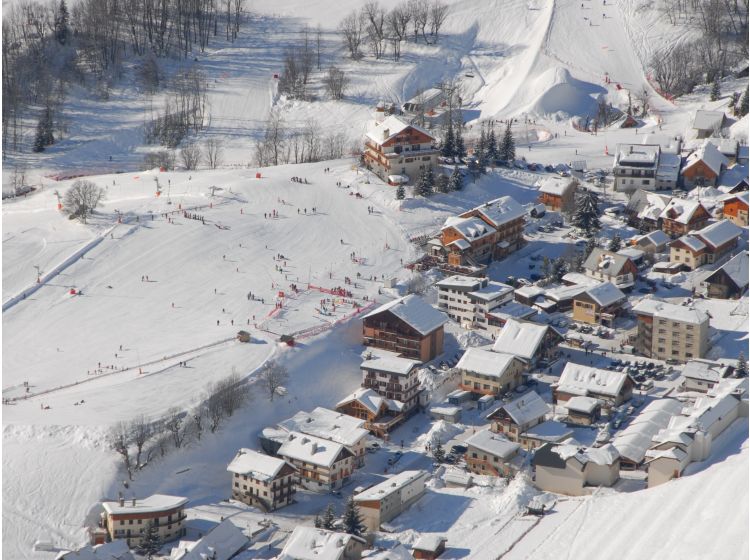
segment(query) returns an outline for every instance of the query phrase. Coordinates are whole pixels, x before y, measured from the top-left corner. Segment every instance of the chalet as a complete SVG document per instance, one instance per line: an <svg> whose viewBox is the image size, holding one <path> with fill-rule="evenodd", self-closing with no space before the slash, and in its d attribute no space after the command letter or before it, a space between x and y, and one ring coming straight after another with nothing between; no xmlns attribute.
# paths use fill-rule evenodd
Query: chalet
<svg viewBox="0 0 750 560"><path fill-rule="evenodd" d="M748 278L749 274L748 259L748 251L742 251L736 255L726 263L706 278L703 282L707 289L707 294L709 298L726 299L736 299L742 296L746 291L748 287Z"/></svg>
<svg viewBox="0 0 750 560"><path fill-rule="evenodd" d="M582 293L574 298L573 309L573 320L593 324L601 324L609 327L613 326L614 320L627 300L627 296L611 282L604 282L595 286L588 288Z"/></svg>
<svg viewBox="0 0 750 560"><path fill-rule="evenodd" d="M523 448L527 450L533 450L547 443L559 444L569 439L574 435L574 430L565 424L554 420L548 420L529 428L521 435L519 441Z"/></svg>
<svg viewBox="0 0 750 560"><path fill-rule="evenodd" d="M621 461L620 465L622 470L635 470L641 467L652 444L652 438L660 431L667 427L672 417L679 414L684 406L679 400L669 398L659 398L648 403L638 415L631 419L626 428L616 434L611 444L616 448L620 455Z"/></svg>
<svg viewBox="0 0 750 560"><path fill-rule="evenodd" d="M493 339L497 336L509 319L524 321L533 321L538 314L537 310L533 308L514 301L512 301L486 314L487 321L486 328L490 333Z"/></svg>
<svg viewBox="0 0 750 560"><path fill-rule="evenodd" d="M500 353L480 348L468 348L456 365L456 369L461 373L461 381L459 387L464 390L480 395L497 395L513 389L522 383L522 373L525 369L526 365L524 361L511 354Z"/></svg>
<svg viewBox="0 0 750 560"><path fill-rule="evenodd" d="M403 182L405 177L415 181L423 171L436 165L437 158L440 153L436 146L436 138L419 126L408 123L393 115L386 118L370 132L366 136L365 142L364 159L366 167L372 171L382 179L390 184L397 184Z"/></svg>
<svg viewBox="0 0 750 560"><path fill-rule="evenodd" d="M344 445L351 452L355 459L355 467L364 467L366 449L365 444L369 432L364 426L366 421L343 413L316 406L315 410L308 412L300 411L292 417L279 423L278 427L287 432L297 432L318 437Z"/></svg>
<svg viewBox="0 0 750 560"><path fill-rule="evenodd" d="M435 560L446 551L447 538L438 534L422 534L412 546L412 555L415 560Z"/></svg>
<svg viewBox="0 0 750 560"><path fill-rule="evenodd" d="M587 276L602 281L611 283L618 288L623 289L628 289L632 287L638 274L638 268L627 256L619 254L615 252L605 250L597 247L593 249L584 263L583 267Z"/></svg>
<svg viewBox="0 0 750 560"><path fill-rule="evenodd" d="M429 112L437 108L446 103L445 94L444 90L437 88L431 88L419 93L414 97L405 102L402 107L403 112L415 115L421 115Z"/></svg>
<svg viewBox="0 0 750 560"><path fill-rule="evenodd" d="M168 495L155 494L143 499L126 500L120 496L119 501L103 502L102 505L105 511L104 521L110 540L121 539L125 540L130 548L134 548L140 545L149 524L156 525L160 539L164 542L177 539L185 535L183 524L186 517L184 511L188 498Z"/></svg>
<svg viewBox="0 0 750 560"><path fill-rule="evenodd" d="M353 496L353 500L357 504L364 523L369 531L379 531L381 524L386 523L401 514L424 495L426 489L425 484L430 476L428 472L423 470L407 470L399 473Z"/></svg>
<svg viewBox="0 0 750 560"><path fill-rule="evenodd" d="M269 512L293 503L296 490L295 480L297 473L297 469L285 460L274 457L248 449L244 448L239 450L237 454L227 467L227 471L232 472L232 498L248 505L258 507L265 512Z"/></svg>
<svg viewBox="0 0 750 560"><path fill-rule="evenodd" d="M697 138L709 138L722 130L726 123L726 117L724 111L717 111L697 110L695 114L692 127L696 132Z"/></svg>
<svg viewBox="0 0 750 560"><path fill-rule="evenodd" d="M385 398L372 389L368 388L361 388L340 401L336 406L337 411L365 421L364 427L377 436L384 437L405 419L404 410L405 404L394 399Z"/></svg>
<svg viewBox="0 0 750 560"><path fill-rule="evenodd" d="M348 534L307 526L297 525L286 541L278 557L279 560L358 560L362 557L362 553L367 547L367 541L363 538Z"/></svg>
<svg viewBox="0 0 750 560"><path fill-rule="evenodd" d="M661 229L661 215L663 211L673 198L671 196L648 192L639 188L631 197L626 207L625 211L628 218L628 223L633 227L638 228L640 232L644 233L656 230Z"/></svg>
<svg viewBox="0 0 750 560"><path fill-rule="evenodd" d="M619 191L634 191L638 189L648 190L656 190L656 176L660 155L660 145L618 144L616 150L615 159L613 167L614 181L614 190Z"/></svg>
<svg viewBox="0 0 750 560"><path fill-rule="evenodd" d="M543 297L545 293L545 289L535 285L530 285L528 286L524 286L515 290L514 295L514 300L519 303L526 306L533 306L539 298Z"/></svg>
<svg viewBox="0 0 750 560"><path fill-rule="evenodd" d="M736 165L728 169L724 170L716 184L716 189L725 194L740 194L748 191L748 170L746 166Z"/></svg>
<svg viewBox="0 0 750 560"><path fill-rule="evenodd" d="M723 216L731 221L736 225L740 227L748 227L748 200L750 194L746 191L723 199Z"/></svg>
<svg viewBox="0 0 750 560"><path fill-rule="evenodd" d="M728 377L732 372L732 368L724 364L707 360L690 360L684 367L682 373L684 380L683 386L685 391L693 391L706 393L715 386L723 379Z"/></svg>
<svg viewBox="0 0 750 560"><path fill-rule="evenodd" d="M519 442L522 434L531 428L544 422L546 414L550 412L550 407L534 390L501 406L488 414L486 418L491 421L491 430L504 436L511 441Z"/></svg>
<svg viewBox="0 0 750 560"><path fill-rule="evenodd" d="M729 162L729 164L734 164L737 160L739 148L739 143L736 139L728 138L711 138L710 142L716 146L718 150Z"/></svg>
<svg viewBox="0 0 750 560"><path fill-rule="evenodd" d="M403 413L407 416L416 411L420 403L421 386L418 381L418 361L398 356L392 353L380 351L366 354L366 359L361 363L360 367L362 374L362 387L372 389L383 397L403 403Z"/></svg>
<svg viewBox="0 0 750 560"><path fill-rule="evenodd" d="M493 352L515 355L526 363L528 369L542 362L550 363L557 359L559 352L558 346L564 339L562 335L552 327L527 321L520 321L509 319L497 337L493 346Z"/></svg>
<svg viewBox="0 0 750 560"><path fill-rule="evenodd" d="M560 375L559 381L552 386L554 402L566 407L566 402L571 398L577 396L586 396L602 400L607 407L618 406L631 398L634 385L634 381L627 373L605 370L568 362Z"/></svg>
<svg viewBox="0 0 750 560"><path fill-rule="evenodd" d="M659 229L648 234L637 237L634 241L632 245L649 254L654 254L663 252L667 249L667 245L671 238Z"/></svg>
<svg viewBox="0 0 750 560"><path fill-rule="evenodd" d="M517 455L520 448L519 444L509 440L487 429L476 432L464 442L467 448L465 456L468 470L476 474L495 476L508 476L511 472L511 462Z"/></svg>
<svg viewBox="0 0 750 560"><path fill-rule="evenodd" d="M403 356L424 362L431 360L443 352L443 325L449 320L446 316L432 307L417 295L411 294L387 303L366 314L363 318L363 342L365 346L385 349Z"/></svg>
<svg viewBox="0 0 750 560"><path fill-rule="evenodd" d="M734 249L741 234L741 229L736 226L728 220L722 220L705 227L701 230L681 237L670 244L670 262L683 264L687 268L691 270L706 264L717 262Z"/></svg>
<svg viewBox="0 0 750 560"><path fill-rule="evenodd" d="M278 450L278 456L290 463L297 469L296 483L311 491L318 492L328 492L338 489L349 480L355 468L356 458L345 446L331 441L297 432L291 432L286 435L285 441Z"/></svg>
<svg viewBox="0 0 750 560"><path fill-rule="evenodd" d="M587 426L594 424L599 420L603 403L600 399L584 396L575 396L568 399L564 404L568 412L566 419L567 423Z"/></svg>
<svg viewBox="0 0 750 560"><path fill-rule="evenodd" d="M132 553L130 552L128 544L123 540L115 540L113 541L87 545L78 549L65 552L60 552L55 558L55 560L136 560ZM35 551L41 550L35 547Z"/></svg>
<svg viewBox="0 0 750 560"><path fill-rule="evenodd" d="M703 145L694 152L689 155L681 172L683 178L683 182L686 188L690 188L698 186L715 186L722 172L728 165L728 160L711 141L706 141Z"/></svg>
<svg viewBox="0 0 750 560"><path fill-rule="evenodd" d="M435 283L438 289L438 309L442 311L465 328L478 328L486 330L487 320L486 314L513 300L513 288L506 284L491 281L487 278L479 278L467 276L455 275Z"/></svg>
<svg viewBox="0 0 750 560"><path fill-rule="evenodd" d="M580 446L577 442L569 440L570 443L564 443L559 445L547 444L536 450L533 459L533 463L535 471L535 485L541 490L565 495L578 496L586 494L586 487L611 486L619 479L620 457L616 449L610 444L595 448L588 448Z"/></svg>
<svg viewBox="0 0 750 560"><path fill-rule="evenodd" d="M187 541L181 540L176 547L172 549L169 560L228 560L235 557L248 546L251 537L257 535L257 532L252 534L252 529L238 526L233 518L227 518L214 527L206 534L200 533L201 537L196 541ZM251 534L246 535L245 531ZM260 526L260 530L265 529Z"/></svg>
<svg viewBox="0 0 750 560"><path fill-rule="evenodd" d="M662 211L659 216L662 230L668 235L674 238L684 235L690 231L699 229L705 226L711 216L707 209L698 201L678 198L673 198Z"/></svg>
<svg viewBox="0 0 750 560"><path fill-rule="evenodd" d="M547 210L554 211L568 211L573 207L577 184L577 180L571 177L565 178L552 176L548 176L538 182L539 191L538 201L543 204Z"/></svg>
<svg viewBox="0 0 750 560"><path fill-rule="evenodd" d="M659 359L672 359L685 362L691 359L703 357L708 348L708 337L709 317L704 311L655 299L644 298L632 309L637 319L637 330L635 348L641 355Z"/></svg>
<svg viewBox="0 0 750 560"><path fill-rule="evenodd" d="M441 229L440 242L447 255L447 264L455 266L485 264L504 257L520 248L524 244L523 233L526 212L522 206L509 196L503 196L454 217L449 217Z"/></svg>

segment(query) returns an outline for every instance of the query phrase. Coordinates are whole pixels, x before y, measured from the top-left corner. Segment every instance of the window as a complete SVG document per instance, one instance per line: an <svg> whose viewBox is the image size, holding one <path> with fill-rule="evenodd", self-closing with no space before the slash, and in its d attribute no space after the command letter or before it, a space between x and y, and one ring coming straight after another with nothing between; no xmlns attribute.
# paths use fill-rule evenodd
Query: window
<svg viewBox="0 0 750 560"><path fill-rule="evenodd" d="M131 525L133 525L133 521L134 520L130 519L128 524Z"/></svg>

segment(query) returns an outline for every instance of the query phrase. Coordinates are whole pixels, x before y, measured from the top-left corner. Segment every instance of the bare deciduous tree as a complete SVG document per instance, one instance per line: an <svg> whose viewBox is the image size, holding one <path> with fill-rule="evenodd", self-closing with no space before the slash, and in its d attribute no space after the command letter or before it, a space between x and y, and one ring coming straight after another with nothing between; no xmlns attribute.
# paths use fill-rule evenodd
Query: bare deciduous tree
<svg viewBox="0 0 750 560"><path fill-rule="evenodd" d="M448 6L440 0L433 0L433 2L429 8L429 22L430 32L433 42L437 42L439 38L439 32L447 17L448 13ZM425 40L427 43L427 39L425 36Z"/></svg>
<svg viewBox="0 0 750 560"><path fill-rule="evenodd" d="M170 150L159 150L161 151L147 153L144 157L144 162L147 169L160 168L167 170L172 170L175 166L175 154Z"/></svg>
<svg viewBox="0 0 750 560"><path fill-rule="evenodd" d="M411 17L411 13L405 4L401 4L388 13L386 23L386 33L393 46L393 50L394 60L399 61L401 54L401 42L407 39L408 27Z"/></svg>
<svg viewBox="0 0 750 560"><path fill-rule="evenodd" d="M371 0L365 4L362 10L362 17L366 19L366 32L375 58L378 59L382 56L385 46L386 13L382 6L375 0Z"/></svg>
<svg viewBox="0 0 750 560"><path fill-rule="evenodd" d="M165 429L170 435L175 448L180 448L185 439L187 427L187 423L185 422L187 414L173 406L168 412L165 421Z"/></svg>
<svg viewBox="0 0 750 560"><path fill-rule="evenodd" d="M112 449L121 456L125 469L128 475L129 480L133 481L133 470L130 455L130 450L131 436L129 428L127 424L123 422L119 422L110 429L107 439L110 447Z"/></svg>
<svg viewBox="0 0 750 560"><path fill-rule="evenodd" d="M277 392L287 381L289 377L288 370L282 365L278 364L274 361L268 361L262 368L260 372L260 378L261 382L267 391L271 401L273 401Z"/></svg>
<svg viewBox="0 0 750 560"><path fill-rule="evenodd" d="M64 207L70 216L78 219L85 223L88 217L100 203L104 197L104 190L91 181L87 180L77 180L65 194L63 201Z"/></svg>
<svg viewBox="0 0 750 560"><path fill-rule="evenodd" d="M223 144L220 139L210 138L205 142L205 159L207 166L211 169L215 169L220 166L223 160Z"/></svg>
<svg viewBox="0 0 750 560"><path fill-rule="evenodd" d="M348 51L352 59L357 59L361 58L360 48L362 43L365 20L362 13L355 10L345 17L340 23L339 28L343 35L344 46Z"/></svg>
<svg viewBox="0 0 750 560"><path fill-rule="evenodd" d="M327 75L325 76L324 81L327 93L331 96L332 99L339 100L343 98L349 82L349 80L344 71L334 66L331 66L328 71Z"/></svg>
<svg viewBox="0 0 750 560"><path fill-rule="evenodd" d="M139 415L129 423L130 436L136 449L135 465L136 469L142 468L141 459L143 450L146 444L154 435L154 428L149 420L143 415Z"/></svg>
<svg viewBox="0 0 750 560"><path fill-rule="evenodd" d="M188 143L180 148L180 158L183 165L187 170L192 170L196 169L201 159L202 152L200 147L194 143Z"/></svg>

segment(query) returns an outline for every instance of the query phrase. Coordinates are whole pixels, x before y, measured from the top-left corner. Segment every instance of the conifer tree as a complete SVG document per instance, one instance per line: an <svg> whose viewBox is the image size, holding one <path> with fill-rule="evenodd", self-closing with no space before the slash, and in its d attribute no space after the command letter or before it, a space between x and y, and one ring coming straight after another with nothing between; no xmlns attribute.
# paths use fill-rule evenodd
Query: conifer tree
<svg viewBox="0 0 750 560"><path fill-rule="evenodd" d="M740 351L738 358L738 364L736 370L736 377L747 377L748 373L748 363L744 352Z"/></svg>
<svg viewBox="0 0 750 560"><path fill-rule="evenodd" d="M572 218L573 225L583 232L588 237L592 236L602 227L599 219L598 196L596 192L588 189L581 189L576 196L576 208Z"/></svg>
<svg viewBox="0 0 750 560"><path fill-rule="evenodd" d="M450 158L454 157L455 153L455 140L452 123L449 121L445 136L441 149L441 153L443 157Z"/></svg>
<svg viewBox="0 0 750 560"><path fill-rule="evenodd" d="M430 183L430 179L428 177L428 172L425 170L423 170L416 186L416 190L418 195L424 197L429 197L432 193L432 187Z"/></svg>
<svg viewBox="0 0 750 560"><path fill-rule="evenodd" d="M438 174L437 178L435 181L435 191L442 193L447 193L450 191L449 184L449 177L443 174Z"/></svg>
<svg viewBox="0 0 750 560"><path fill-rule="evenodd" d="M399 200L404 200L405 198L405 190L404 185L400 183L397 188L396 191L396 199Z"/></svg>
<svg viewBox="0 0 750 560"><path fill-rule="evenodd" d="M710 101L716 101L720 98L721 94L720 89L720 85L717 77L712 84L710 94Z"/></svg>
<svg viewBox="0 0 750 560"><path fill-rule="evenodd" d="M480 136L474 151L474 155L476 156L479 161L481 161L483 157L486 152L487 141L487 137L486 137L484 125L481 126Z"/></svg>
<svg viewBox="0 0 750 560"><path fill-rule="evenodd" d="M145 528L143 537L141 543L136 547L136 551L140 554L151 560L156 553L160 550L163 544L157 526L150 521Z"/></svg>
<svg viewBox="0 0 750 560"><path fill-rule="evenodd" d="M55 17L54 28L55 37L59 44L64 45L66 44L70 33L69 24L69 12L65 0L61 0Z"/></svg>
<svg viewBox="0 0 750 560"><path fill-rule="evenodd" d="M438 440L432 451L435 462L439 464L443 463L445 459L445 452L441 442Z"/></svg>
<svg viewBox="0 0 750 560"><path fill-rule="evenodd" d="M608 250L615 252L619 251L622 247L622 240L619 234L616 233L610 241L608 248Z"/></svg>
<svg viewBox="0 0 750 560"><path fill-rule="evenodd" d="M46 107L37 125L33 151L36 152L42 152L48 146L54 144L53 127L51 108Z"/></svg>
<svg viewBox="0 0 750 560"><path fill-rule="evenodd" d="M345 512L343 518L344 529L346 533L356 536L361 537L366 533L366 528L365 526L357 504L354 500L352 496L350 496L346 504Z"/></svg>
<svg viewBox="0 0 750 560"><path fill-rule="evenodd" d="M742 117L748 114L749 96L749 92L747 87L745 91L742 95L739 102L738 113L738 117Z"/></svg>
<svg viewBox="0 0 750 560"><path fill-rule="evenodd" d="M598 245L597 244L596 238L593 236L587 240L584 250L584 262L588 257Z"/></svg>
<svg viewBox="0 0 750 560"><path fill-rule="evenodd" d="M509 118L503 137L500 149L500 158L509 163L515 160L515 145L511 128L511 122Z"/></svg>
<svg viewBox="0 0 750 560"><path fill-rule="evenodd" d="M331 503L329 503L323 513L323 515L320 521L322 528L329 530L333 530L334 528L336 516L335 515L334 505Z"/></svg>
<svg viewBox="0 0 750 560"><path fill-rule="evenodd" d="M463 177L457 165L456 165L450 177L448 184L448 189L451 191L459 191L463 189Z"/></svg>
<svg viewBox="0 0 750 560"><path fill-rule="evenodd" d="M491 125L487 137L486 156L487 160L490 165L494 165L498 157L498 147L496 138L494 130L494 125Z"/></svg>
<svg viewBox="0 0 750 560"><path fill-rule="evenodd" d="M455 131L454 135L455 139L455 150L454 148L455 157L462 159L466 157L466 150L462 134L462 127L461 123L457 123L455 127Z"/></svg>

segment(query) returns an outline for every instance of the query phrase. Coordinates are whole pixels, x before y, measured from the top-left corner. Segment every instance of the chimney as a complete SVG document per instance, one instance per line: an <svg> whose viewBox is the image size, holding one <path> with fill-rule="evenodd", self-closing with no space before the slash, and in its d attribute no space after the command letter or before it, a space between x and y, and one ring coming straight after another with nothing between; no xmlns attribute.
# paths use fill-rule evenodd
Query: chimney
<svg viewBox="0 0 750 560"><path fill-rule="evenodd" d="M134 496L132 499L132 506L135 507L136 505L136 499Z"/></svg>
<svg viewBox="0 0 750 560"><path fill-rule="evenodd" d="M318 449L318 446L316 442L312 442L311 447L312 454L313 454L317 453Z"/></svg>
<svg viewBox="0 0 750 560"><path fill-rule="evenodd" d="M383 131L383 140L387 140L389 138L390 134L389 135L390 131L387 127Z"/></svg>
<svg viewBox="0 0 750 560"><path fill-rule="evenodd" d="M631 144L629 147L629 153L632 154L633 152L633 147Z"/></svg>
<svg viewBox="0 0 750 560"><path fill-rule="evenodd" d="M124 507L124 496L123 498L121 494L119 498L119 503L120 507Z"/></svg>

